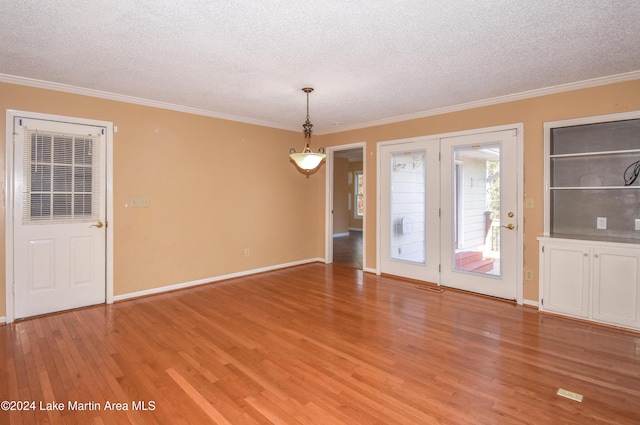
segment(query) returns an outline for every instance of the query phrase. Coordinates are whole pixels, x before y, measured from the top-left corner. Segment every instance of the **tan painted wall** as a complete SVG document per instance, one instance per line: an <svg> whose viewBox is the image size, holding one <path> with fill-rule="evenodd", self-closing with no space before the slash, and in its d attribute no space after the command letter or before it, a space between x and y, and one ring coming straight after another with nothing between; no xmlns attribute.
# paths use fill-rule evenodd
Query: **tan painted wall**
<svg viewBox="0 0 640 425"><path fill-rule="evenodd" d="M345 158L335 157L333 166L334 176L333 183L334 187L333 194L333 234L341 234L348 233L349 229L349 215L348 202L349 188L348 183L349 161Z"/></svg>
<svg viewBox="0 0 640 425"><path fill-rule="evenodd" d="M330 147L366 141L365 158L367 164L366 235L366 268L376 268L376 254L377 208L375 195L377 178L375 171L377 166L376 147L377 142L427 135L431 135L524 122L524 197L533 198L535 204L533 209L524 209L524 268L534 270L535 280L524 282L524 299L538 301L538 244L536 238L543 233L543 191L544 187L543 164L543 122L640 110L640 79L628 82L555 94L408 121L321 136L320 143Z"/></svg>
<svg viewBox="0 0 640 425"><path fill-rule="evenodd" d="M288 161L289 147L301 148L304 142L302 132L292 132L130 104L40 89L0 83L0 129L5 140L6 109L10 109L110 121L119 127L113 142L113 175L114 215L110 220L114 230L114 293L118 295L312 258L324 257L324 235L314 223L324 223L324 168L308 179ZM5 207L0 212L0 316L5 316ZM150 208L124 208L136 196L149 197ZM5 155L3 150L0 162L4 200ZM244 248L250 248L250 257L244 257Z"/></svg>
<svg viewBox="0 0 640 425"><path fill-rule="evenodd" d="M114 136L114 274L115 295L124 294L305 259L323 257L325 248L325 166L307 179L288 162L287 151L303 143L301 132L292 132L77 95L0 83L0 110L13 109L115 122L120 131ZM530 300L538 300L538 258L536 237L543 232L543 123L547 121L640 110L640 81L628 82L534 98L370 128L314 137L314 146L334 146L366 141L365 158L367 162L367 228L366 267L376 268L376 143L382 141L452 132L520 122L524 122L525 166L524 197L534 198L535 208L525 211L525 268L535 270L535 280L524 282L524 297ZM0 316L5 315L5 246L3 242L0 247ZM151 207L138 209L124 208L133 196L149 196ZM0 209L0 240L4 241L5 208ZM0 159L4 200L5 154ZM4 116L0 121L0 130L6 135ZM250 248L251 256L244 258L244 248Z"/></svg>

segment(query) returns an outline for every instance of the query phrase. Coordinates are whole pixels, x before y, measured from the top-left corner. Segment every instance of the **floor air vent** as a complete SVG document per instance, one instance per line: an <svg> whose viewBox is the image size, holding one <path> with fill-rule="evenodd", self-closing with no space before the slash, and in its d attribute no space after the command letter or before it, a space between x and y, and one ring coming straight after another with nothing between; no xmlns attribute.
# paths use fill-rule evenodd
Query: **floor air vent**
<svg viewBox="0 0 640 425"><path fill-rule="evenodd" d="M557 395L573 400L578 402L582 402L583 400L583 395L564 389L561 388L557 390Z"/></svg>

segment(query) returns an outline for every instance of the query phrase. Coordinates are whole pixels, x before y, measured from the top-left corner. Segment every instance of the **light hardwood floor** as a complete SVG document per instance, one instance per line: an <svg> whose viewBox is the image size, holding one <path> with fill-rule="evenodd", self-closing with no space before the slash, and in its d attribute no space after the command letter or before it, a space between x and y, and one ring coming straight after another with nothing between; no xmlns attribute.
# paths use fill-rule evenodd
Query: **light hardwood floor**
<svg viewBox="0 0 640 425"><path fill-rule="evenodd" d="M3 361L0 367L0 400L36 402L36 410L0 412L1 424L386 424L640 424L640 334L539 314L535 309L450 290L438 294L418 288L415 283L366 273L351 267L316 263L106 306L98 306L21 321L0 327ZM559 387L585 395L582 404L555 395ZM55 401L63 404L64 411L42 411L40 405ZM129 407L128 411L106 411L107 401ZM100 410L72 410L74 401ZM142 405L151 410L131 410Z"/></svg>
<svg viewBox="0 0 640 425"><path fill-rule="evenodd" d="M355 231L351 230L347 236L339 236L333 238L333 262L337 264L342 264L351 266L359 269L363 269L363 231Z"/></svg>

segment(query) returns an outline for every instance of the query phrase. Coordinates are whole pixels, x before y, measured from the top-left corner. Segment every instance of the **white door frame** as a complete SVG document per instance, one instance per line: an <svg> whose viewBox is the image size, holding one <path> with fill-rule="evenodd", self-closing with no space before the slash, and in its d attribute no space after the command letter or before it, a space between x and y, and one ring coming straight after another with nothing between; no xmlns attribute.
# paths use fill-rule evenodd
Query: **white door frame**
<svg viewBox="0 0 640 425"><path fill-rule="evenodd" d="M516 130L517 156L517 162L516 166L517 178L517 208L516 215L517 219L516 236L516 244L517 248L516 259L517 262L516 267L516 301L519 305L523 303L523 269L524 261L523 257L524 249L523 243L524 225L524 207L523 203L524 197L524 155L523 148L524 144L523 123L516 123L511 124L467 130L455 132L392 140L378 142L377 147L377 172L378 180L376 185L377 195L377 199L381 200L381 186L379 178L381 174L382 160L381 147L387 144L406 143L420 139L442 139L446 138L509 130ZM381 233L383 224L380 219L382 215L382 205L378 201L377 210L377 221L376 244L377 248L376 267L376 274L381 275Z"/></svg>
<svg viewBox="0 0 640 425"><path fill-rule="evenodd" d="M325 203L326 207L325 216L325 264L333 263L333 196L334 152L357 149L362 149L364 181L364 204L365 213L363 218L362 255L363 270L366 270L366 228L367 216L366 212L367 206L367 195L366 182L367 178L366 165L366 142L355 142L357 143L328 147L326 149L327 156L326 169L326 194Z"/></svg>
<svg viewBox="0 0 640 425"><path fill-rule="evenodd" d="M6 114L5 200L5 261L6 265L5 278L6 311L5 316L6 323L12 323L15 319L14 274L14 223L13 219L14 201L14 137L13 133L14 121L15 117L63 122L101 127L106 128L106 216L108 224L106 230L106 269L106 304L112 304L114 300L113 281L113 230L114 226L113 213L113 139L114 127L112 122L38 113L7 109Z"/></svg>

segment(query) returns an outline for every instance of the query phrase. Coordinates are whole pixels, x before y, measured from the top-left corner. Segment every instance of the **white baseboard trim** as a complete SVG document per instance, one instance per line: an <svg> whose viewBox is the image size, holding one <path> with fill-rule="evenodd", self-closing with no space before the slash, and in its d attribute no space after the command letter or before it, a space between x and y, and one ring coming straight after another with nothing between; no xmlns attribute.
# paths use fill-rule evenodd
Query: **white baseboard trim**
<svg viewBox="0 0 640 425"><path fill-rule="evenodd" d="M539 302L534 301L525 299L523 301L523 305L525 305L533 307L539 308Z"/></svg>
<svg viewBox="0 0 640 425"><path fill-rule="evenodd" d="M354 228L350 227L349 230L352 231L356 231L361 232L364 230L361 228Z"/></svg>
<svg viewBox="0 0 640 425"><path fill-rule="evenodd" d="M255 269L234 273L208 278L165 286L114 296L114 302L135 298L163 293L183 289L233 278L246 276L305 264L316 262L324 262L324 259L318 258L303 260Z"/></svg>
<svg viewBox="0 0 640 425"><path fill-rule="evenodd" d="M377 270L374 268L364 268L363 271L366 272L374 274L377 274Z"/></svg>
<svg viewBox="0 0 640 425"><path fill-rule="evenodd" d="M6 324L6 317L4 316L0 316L0 325L5 324Z"/></svg>
<svg viewBox="0 0 640 425"><path fill-rule="evenodd" d="M345 232L343 233L335 233L334 232L333 237L338 237L349 236L349 232Z"/></svg>

